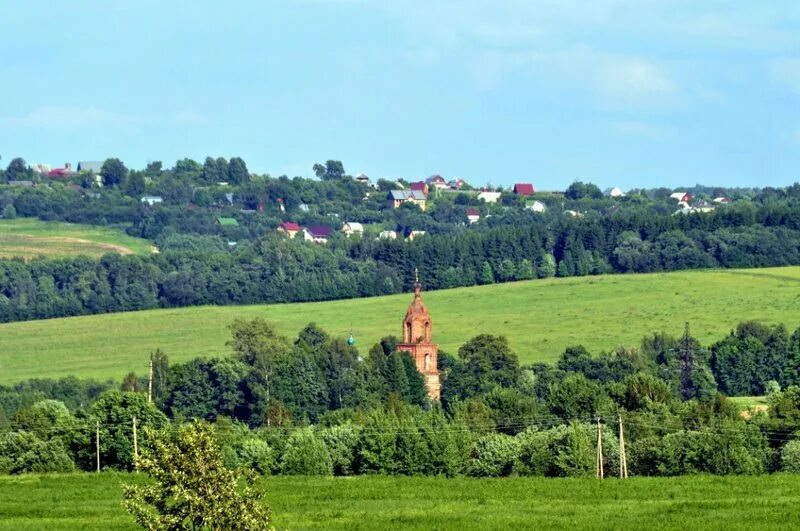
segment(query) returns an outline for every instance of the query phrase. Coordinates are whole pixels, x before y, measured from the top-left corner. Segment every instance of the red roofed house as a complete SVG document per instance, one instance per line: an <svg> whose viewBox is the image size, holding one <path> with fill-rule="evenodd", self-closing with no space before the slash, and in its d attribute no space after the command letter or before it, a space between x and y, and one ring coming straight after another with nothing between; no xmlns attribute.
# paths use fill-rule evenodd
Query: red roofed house
<svg viewBox="0 0 800 531"><path fill-rule="evenodd" d="M477 209L470 207L466 209L466 214L470 224L474 224L478 222L480 218L480 213Z"/></svg>
<svg viewBox="0 0 800 531"><path fill-rule="evenodd" d="M63 168L55 168L47 172L48 177L59 178L67 178L73 173L72 170L71 163L66 163Z"/></svg>
<svg viewBox="0 0 800 531"><path fill-rule="evenodd" d="M513 191L515 195L524 196L528 196L534 194L534 188L532 184L528 183L516 183L514 187Z"/></svg>
<svg viewBox="0 0 800 531"><path fill-rule="evenodd" d="M312 241L316 243L327 243L328 238L333 234L333 230L330 226L314 225L310 225L303 230L303 234L306 241Z"/></svg>
<svg viewBox="0 0 800 531"><path fill-rule="evenodd" d="M438 188L447 188L449 186L444 178L440 175L431 175L426 181L429 185L434 186Z"/></svg>
<svg viewBox="0 0 800 531"><path fill-rule="evenodd" d="M428 184L423 181L418 181L420 182L415 182L410 184L410 191L419 191L427 196L429 192Z"/></svg>
<svg viewBox="0 0 800 531"><path fill-rule="evenodd" d="M288 238L294 238L297 233L300 232L301 228L297 223L287 221L280 224L278 228L277 227L278 232L284 233Z"/></svg>

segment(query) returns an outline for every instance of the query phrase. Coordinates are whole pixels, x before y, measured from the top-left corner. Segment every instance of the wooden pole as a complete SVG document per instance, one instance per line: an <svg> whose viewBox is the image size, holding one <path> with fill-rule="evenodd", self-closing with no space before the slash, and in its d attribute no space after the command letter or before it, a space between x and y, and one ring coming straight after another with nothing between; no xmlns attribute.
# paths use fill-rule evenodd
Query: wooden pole
<svg viewBox="0 0 800 531"><path fill-rule="evenodd" d="M153 377L153 357L151 352L149 365L148 382L148 403L152 403L152 399Z"/></svg>
<svg viewBox="0 0 800 531"><path fill-rule="evenodd" d="M100 470L100 440L99 421L96 421L96 470L99 474Z"/></svg>
<svg viewBox="0 0 800 531"><path fill-rule="evenodd" d="M604 475L603 464L602 439L602 430L600 422L600 418L598 416L597 421L597 452L596 471L596 475L597 479L603 479Z"/></svg>
<svg viewBox="0 0 800 531"><path fill-rule="evenodd" d="M619 435L620 457L620 478L628 478L627 459L626 455L624 435L621 414L619 414Z"/></svg>
<svg viewBox="0 0 800 531"><path fill-rule="evenodd" d="M133 442L134 454L134 458L138 460L139 455L138 453L138 449L137 426L137 421L136 416L133 416L132 422L133 424Z"/></svg>

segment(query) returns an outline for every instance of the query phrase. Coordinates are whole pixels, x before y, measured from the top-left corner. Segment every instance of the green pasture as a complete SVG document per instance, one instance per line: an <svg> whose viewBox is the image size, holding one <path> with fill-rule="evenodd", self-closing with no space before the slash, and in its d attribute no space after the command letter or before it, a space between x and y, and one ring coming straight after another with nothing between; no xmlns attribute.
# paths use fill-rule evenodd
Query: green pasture
<svg viewBox="0 0 800 531"><path fill-rule="evenodd" d="M784 323L792 331L800 325L800 267L744 270L709 270L637 275L621 275L539 280L429 292L422 294L433 320L433 336L443 350L453 353L468 339L480 333L505 334L523 363L554 361L568 345L582 344L595 353L622 345L637 346L643 336L659 330L681 336L685 320L691 323L691 332L705 344L721 339L742 320L757 320L767 323ZM172 361L183 361L196 356L227 355L228 325L236 318L262 317L275 322L283 333L293 338L302 327L312 321L341 338L352 332L363 354L384 335L401 335L401 322L412 295L404 295L313 303L168 309L13 323L0 325L0 382L7 383L27 378L71 376L119 379L130 370L145 375L150 351L161 347Z"/></svg>
<svg viewBox="0 0 800 531"><path fill-rule="evenodd" d="M0 258L20 257L26 259L42 256L52 257L82 255L98 257L108 253L131 254L148 254L154 251L152 243L146 240L129 236L121 230L113 228L56 222L47 222L32 218L18 218L10 220L0 220Z"/></svg>
<svg viewBox="0 0 800 531"><path fill-rule="evenodd" d="M726 477L694 476L667 478L631 478L627 480L516 478L487 479L365 476L346 478L275 477L263 479L276 528L297 530L412 529L651 529L761 529L794 528L800 520L800 475L783 475ZM0 477L0 529L20 531L46 529L52 531L72 529L137 529L133 521L121 505L121 482L142 481L142 476L110 473L86 474Z"/></svg>

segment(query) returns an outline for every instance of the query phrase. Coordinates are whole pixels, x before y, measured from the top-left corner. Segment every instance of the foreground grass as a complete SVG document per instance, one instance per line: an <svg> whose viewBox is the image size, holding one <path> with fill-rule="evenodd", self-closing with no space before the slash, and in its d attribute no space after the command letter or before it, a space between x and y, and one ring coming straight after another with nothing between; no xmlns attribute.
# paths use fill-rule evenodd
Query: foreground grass
<svg viewBox="0 0 800 531"><path fill-rule="evenodd" d="M800 517L800 475L772 475L753 477L724 477L634 478L624 481L617 480L517 478L489 479L398 478L367 476L348 478L273 477L264 480L276 527L283 529L508 529L561 528L700 529L758 529L795 527ZM140 476L105 473L47 476L1 477L0 483L0 529L28 530L39 529L136 529L134 523L121 506L121 482L142 480Z"/></svg>
<svg viewBox="0 0 800 531"><path fill-rule="evenodd" d="M32 218L19 218L11 220L0 220L0 258L19 257L29 259L39 256L53 257L83 255L98 257L108 253L131 254L150 254L153 249L152 244L146 240L129 236L120 230L112 228L57 222L47 222Z"/></svg>
<svg viewBox="0 0 800 531"><path fill-rule="evenodd" d="M658 330L681 335L685 320L691 323L692 333L705 344L722 338L741 321L755 319L769 324L784 323L793 331L800 323L800 267L744 270L710 270L638 275L624 275L540 280L437 291L423 294L433 320L435 341L452 354L468 339L480 333L505 334L523 363L554 361L568 345L582 344L595 353L621 345L638 346L642 337ZM71 376L119 379L129 371L146 374L149 352L159 347L176 363L196 356L228 355L229 324L236 318L264 317L274 322L284 334L292 337L312 320L333 334L344 337L352 331L363 354L382 336L401 333L400 324L411 297L405 295L314 303L166 309L17 323L0 325L0 383L12 383L26 378Z"/></svg>

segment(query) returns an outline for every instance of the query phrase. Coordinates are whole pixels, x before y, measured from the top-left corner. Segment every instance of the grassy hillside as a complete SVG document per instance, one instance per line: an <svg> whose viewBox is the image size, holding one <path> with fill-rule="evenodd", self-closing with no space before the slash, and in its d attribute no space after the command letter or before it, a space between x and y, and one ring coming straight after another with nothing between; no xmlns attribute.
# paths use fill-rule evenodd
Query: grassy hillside
<svg viewBox="0 0 800 531"><path fill-rule="evenodd" d="M151 243L145 240L132 237L117 229L59 222L47 222L32 218L19 218L11 220L0 220L0 258L20 257L28 259L38 256L50 256L84 255L99 257L107 253L132 254L147 254L152 252L153 248Z"/></svg>
<svg viewBox="0 0 800 531"><path fill-rule="evenodd" d="M582 344L595 353L621 345L637 345L645 334L662 330L680 336L685 321L691 322L692 332L704 343L722 338L740 321L754 319L769 323L785 323L791 330L800 325L800 267L747 270L712 270L640 275L624 275L542 280L439 291L423 294L434 323L434 338L444 350L453 352L470 337L480 333L505 334L523 362L554 361L567 345ZM412 295L405 294L386 297L301 304L210 307L158 310L14 323L0 325L0 382L7 383L33 377L55 377L73 374L84 377L119 378L131 370L144 375L150 350L162 348L173 361L227 353L228 324L236 318L264 317L275 322L285 334L293 336L307 323L313 321L336 335L345 336L352 330L363 353L383 335L400 334L400 323Z"/></svg>
<svg viewBox="0 0 800 531"><path fill-rule="evenodd" d="M275 526L280 529L496 529L554 529L596 528L611 529L754 529L791 527L800 517L800 475L773 475L752 477L715 477L633 478L626 480L515 478L492 479L396 478L373 476L343 478L272 477L263 479ZM142 476L105 473L46 476L0 477L0 528L18 531L41 529L138 529L121 505L121 482L142 481Z"/></svg>

